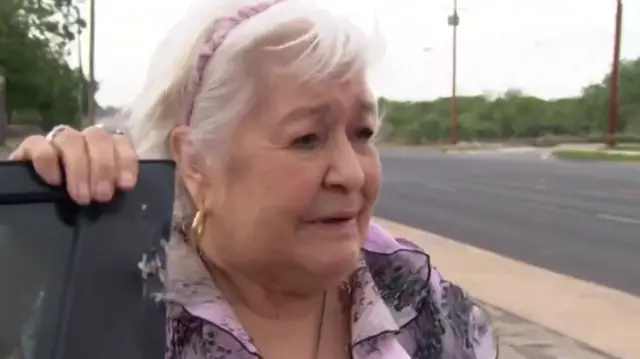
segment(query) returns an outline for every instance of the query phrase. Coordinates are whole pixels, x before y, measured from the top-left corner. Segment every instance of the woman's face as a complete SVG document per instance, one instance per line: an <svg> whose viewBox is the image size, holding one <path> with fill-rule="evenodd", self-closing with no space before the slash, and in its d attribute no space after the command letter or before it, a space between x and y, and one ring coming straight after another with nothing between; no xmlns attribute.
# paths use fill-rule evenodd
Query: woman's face
<svg viewBox="0 0 640 359"><path fill-rule="evenodd" d="M217 265L231 271L238 271L283 290L290 286L302 289L307 285L315 286L341 279L353 271L359 259L361 245L366 234L380 186L381 176L379 157L372 140L376 123L373 100L368 90L363 76L355 76L349 79L312 85L303 83L292 75L271 73L259 76L260 97L254 110L233 131L226 161L208 174L208 214L205 237L201 243L204 251Z"/></svg>

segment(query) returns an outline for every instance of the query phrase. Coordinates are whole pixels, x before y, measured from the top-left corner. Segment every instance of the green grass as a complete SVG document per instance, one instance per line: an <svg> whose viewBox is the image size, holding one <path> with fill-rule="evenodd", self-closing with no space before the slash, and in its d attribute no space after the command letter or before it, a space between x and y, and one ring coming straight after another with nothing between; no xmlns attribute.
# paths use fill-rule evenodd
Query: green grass
<svg viewBox="0 0 640 359"><path fill-rule="evenodd" d="M635 151L640 152L640 144L620 144L615 147L615 150L624 151Z"/></svg>
<svg viewBox="0 0 640 359"><path fill-rule="evenodd" d="M463 143L455 145L449 144L421 144L413 145L398 143L381 142L377 144L379 148L386 148L391 149L398 148L407 149L424 150L428 150L444 152L459 152L480 150L487 149L492 149L497 148L497 146L485 145L479 145L471 143Z"/></svg>
<svg viewBox="0 0 640 359"><path fill-rule="evenodd" d="M587 150L558 150L553 152L553 154L556 158L565 160L584 161L604 161L627 162L640 162L640 152L637 154L629 154L612 152L604 150L597 150L593 151Z"/></svg>
<svg viewBox="0 0 640 359"><path fill-rule="evenodd" d="M398 143L389 143L381 142L377 143L377 147L381 149L399 149L420 150L441 151L445 151L444 146L434 145L409 145Z"/></svg>

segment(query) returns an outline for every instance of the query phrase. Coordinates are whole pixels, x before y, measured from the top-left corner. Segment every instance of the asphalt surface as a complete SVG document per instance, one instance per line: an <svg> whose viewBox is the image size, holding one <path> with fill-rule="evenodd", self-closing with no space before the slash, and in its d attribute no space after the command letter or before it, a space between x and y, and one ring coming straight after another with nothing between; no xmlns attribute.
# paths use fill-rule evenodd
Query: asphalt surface
<svg viewBox="0 0 640 359"><path fill-rule="evenodd" d="M384 183L376 215L523 261L538 266L617 289L640 296L640 166L631 164L565 162L552 159L542 160L540 155L528 153L518 154L444 154L426 151L396 149L383 151L382 157Z"/></svg>

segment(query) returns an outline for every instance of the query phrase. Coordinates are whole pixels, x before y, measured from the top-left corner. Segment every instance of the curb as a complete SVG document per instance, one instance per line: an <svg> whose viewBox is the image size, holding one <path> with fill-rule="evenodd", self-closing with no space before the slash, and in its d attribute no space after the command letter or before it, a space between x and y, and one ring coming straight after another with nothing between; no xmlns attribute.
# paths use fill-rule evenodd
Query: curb
<svg viewBox="0 0 640 359"><path fill-rule="evenodd" d="M626 293L543 269L484 250L466 245L440 236L394 222L376 218L375 221L396 236L409 239L425 249L432 257L433 262L443 273L445 277L459 284L481 301L553 330L615 357L634 359L640 358L640 298Z"/></svg>

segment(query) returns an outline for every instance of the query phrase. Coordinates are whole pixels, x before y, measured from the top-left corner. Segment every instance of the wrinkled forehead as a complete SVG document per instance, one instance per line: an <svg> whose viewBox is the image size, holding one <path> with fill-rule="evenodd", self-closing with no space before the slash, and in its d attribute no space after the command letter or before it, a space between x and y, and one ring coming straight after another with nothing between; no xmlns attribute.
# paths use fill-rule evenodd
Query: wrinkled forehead
<svg viewBox="0 0 640 359"><path fill-rule="evenodd" d="M367 85L365 77L355 74L348 77L329 77L323 80L302 82L300 77L293 73L276 74L270 73L256 83L258 92L256 97L258 110L276 111L280 117L296 108L306 108L317 107L321 105L330 106L337 109L349 111L355 107L362 108L375 109L375 100Z"/></svg>

